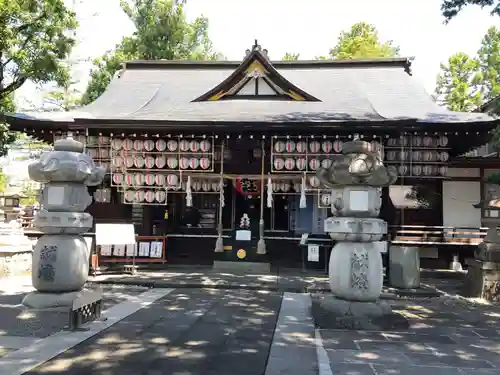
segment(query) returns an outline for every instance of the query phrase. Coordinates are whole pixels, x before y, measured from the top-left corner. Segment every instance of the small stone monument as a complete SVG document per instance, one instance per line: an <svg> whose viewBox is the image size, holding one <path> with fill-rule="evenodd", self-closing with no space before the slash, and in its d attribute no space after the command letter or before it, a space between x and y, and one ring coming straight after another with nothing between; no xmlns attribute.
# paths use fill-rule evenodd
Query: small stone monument
<svg viewBox="0 0 500 375"><path fill-rule="evenodd" d="M498 226L489 227L487 234L474 252L474 259L467 260L467 273L463 292L466 297L481 298L492 302L496 302L500 301L500 235ZM492 211L500 211L500 199L492 199L479 202L474 207L479 208L484 207L484 209Z"/></svg>
<svg viewBox="0 0 500 375"><path fill-rule="evenodd" d="M29 165L28 170L31 179L44 184L40 199L42 209L37 213L34 223L37 228L44 233L35 246L33 255L32 276L32 283L36 291L29 294L22 300L25 306L36 308L71 306L74 300L81 297L86 293L94 293L83 289L88 277L90 249L81 235L92 227L92 216L84 211L91 203L92 199L87 190L87 186L94 186L102 183L106 169L96 166L90 156L84 154L84 145L69 136L65 139L57 140L54 144L54 150L43 154L38 162Z"/></svg>
<svg viewBox="0 0 500 375"><path fill-rule="evenodd" d="M332 294L316 297L312 306L316 311L315 317L317 322L323 318L330 328L369 329L388 329L407 325L406 319L392 312L391 307L380 299L383 283L383 268L381 251L386 249L387 243L381 240L387 232L387 223L378 217L381 205L381 188L396 182L398 172L392 167L385 167L378 153L371 149L370 143L362 141L356 138L344 144L341 156L333 162L331 168L318 170L318 177L323 184L332 190L331 209L334 216L325 220L324 229L336 243L332 250L329 261L329 282Z"/></svg>

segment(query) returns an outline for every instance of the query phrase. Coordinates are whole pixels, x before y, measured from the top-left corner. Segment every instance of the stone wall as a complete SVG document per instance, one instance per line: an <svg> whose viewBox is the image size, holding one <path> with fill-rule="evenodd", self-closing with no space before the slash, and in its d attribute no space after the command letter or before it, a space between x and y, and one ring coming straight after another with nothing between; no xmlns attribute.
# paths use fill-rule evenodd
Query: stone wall
<svg viewBox="0 0 500 375"><path fill-rule="evenodd" d="M32 251L27 252L18 252L14 253L10 252L0 252L0 277L7 276L23 276L31 274L32 264Z"/></svg>

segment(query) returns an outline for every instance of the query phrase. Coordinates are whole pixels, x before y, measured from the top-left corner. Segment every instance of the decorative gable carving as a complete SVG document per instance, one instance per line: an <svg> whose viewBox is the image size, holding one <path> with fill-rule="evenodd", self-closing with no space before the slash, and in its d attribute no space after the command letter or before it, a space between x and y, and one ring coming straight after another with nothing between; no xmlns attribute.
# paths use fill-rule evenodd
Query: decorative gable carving
<svg viewBox="0 0 500 375"><path fill-rule="evenodd" d="M235 99L251 99L307 101L320 101L320 100L298 88L282 76L273 66L267 56L267 50L262 50L256 41L252 49L247 51L247 55L241 64L233 73L233 74L210 91L195 99L194 102L203 101L211 101Z"/></svg>

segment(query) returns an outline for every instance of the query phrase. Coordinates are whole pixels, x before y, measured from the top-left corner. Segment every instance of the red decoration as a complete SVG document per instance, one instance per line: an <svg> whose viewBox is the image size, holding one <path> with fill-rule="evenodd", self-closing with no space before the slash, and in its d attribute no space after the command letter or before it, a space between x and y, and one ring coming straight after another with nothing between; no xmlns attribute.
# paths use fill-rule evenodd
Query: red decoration
<svg viewBox="0 0 500 375"><path fill-rule="evenodd" d="M235 189L241 194L246 196L250 196L259 195L260 193L260 182L259 180L255 180L244 178L237 178L235 181Z"/></svg>

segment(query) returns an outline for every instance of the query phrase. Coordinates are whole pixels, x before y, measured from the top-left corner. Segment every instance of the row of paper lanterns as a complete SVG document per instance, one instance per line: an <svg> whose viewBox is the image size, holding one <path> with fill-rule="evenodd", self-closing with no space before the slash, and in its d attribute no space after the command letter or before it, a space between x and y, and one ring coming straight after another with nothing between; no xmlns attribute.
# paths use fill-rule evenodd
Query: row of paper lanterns
<svg viewBox="0 0 500 375"><path fill-rule="evenodd" d="M183 157L179 158L171 156L167 157L163 155L158 157L134 155L135 156L116 156L112 158L112 165L116 168L139 168L151 169L156 168L160 169L166 166L170 169L196 169L200 168L204 170L208 170L211 167L212 163L211 159L207 157L198 158L194 157L190 158Z"/></svg>
<svg viewBox="0 0 500 375"><path fill-rule="evenodd" d="M426 147L430 148L437 147L445 147L449 144L449 140L447 136L434 137L428 136L420 137L422 136L413 136L411 137L405 136L401 138L390 138L387 143L387 147L407 147L411 145L413 147Z"/></svg>
<svg viewBox="0 0 500 375"><path fill-rule="evenodd" d="M185 189L186 181L180 182L179 176L174 174L163 175L161 174L149 174L135 173L129 174L113 173L112 178L113 184L116 186L150 186L180 189L179 188ZM197 191L219 191L219 180L214 180L192 179L191 186L192 190Z"/></svg>
<svg viewBox="0 0 500 375"><path fill-rule="evenodd" d="M170 140L166 141L161 139L155 141L151 140L114 139L111 142L111 148L116 151L120 151L153 152L188 152L207 153L212 150L212 142L208 140L183 140L179 141L175 140Z"/></svg>
<svg viewBox="0 0 500 375"><path fill-rule="evenodd" d="M287 158L275 157L273 161L273 166L276 171L286 170L290 171L294 170L298 170L302 171L307 170L316 170L321 167L327 169L331 166L333 162L332 159L326 159L320 160L316 158L311 158L308 163L307 158Z"/></svg>
<svg viewBox="0 0 500 375"><path fill-rule="evenodd" d="M413 166L405 165L400 165L398 168L399 175L404 176L410 174L414 176L422 176L420 175L429 176L446 176L448 172L448 167L443 165L442 166L426 165L411 165Z"/></svg>
<svg viewBox="0 0 500 375"><path fill-rule="evenodd" d="M300 154L305 153L341 153L343 146L344 141L338 140L332 141L328 140L320 142L318 141L298 141L296 142L292 140L284 141L279 140L274 142L273 149L275 153L287 153L285 154L298 153ZM372 151L379 151L383 148L380 143L376 141L372 141L370 144Z"/></svg>
<svg viewBox="0 0 500 375"><path fill-rule="evenodd" d="M405 151L388 151L386 155L387 155L387 161L392 161L396 160L405 161L409 160L423 162L421 161L430 162L447 162L449 159L449 153L445 151L440 152L432 151L411 151L413 152Z"/></svg>

